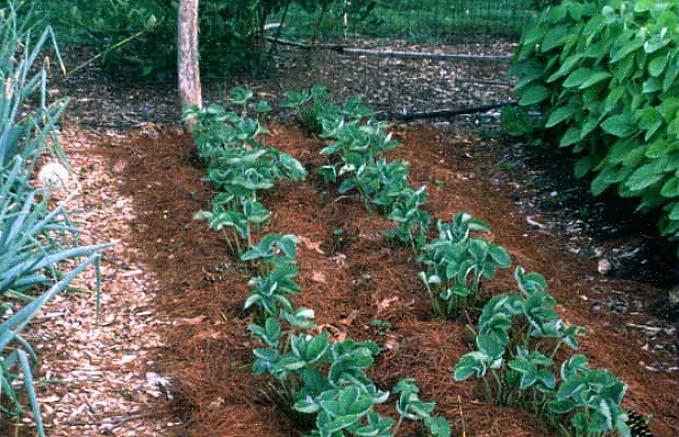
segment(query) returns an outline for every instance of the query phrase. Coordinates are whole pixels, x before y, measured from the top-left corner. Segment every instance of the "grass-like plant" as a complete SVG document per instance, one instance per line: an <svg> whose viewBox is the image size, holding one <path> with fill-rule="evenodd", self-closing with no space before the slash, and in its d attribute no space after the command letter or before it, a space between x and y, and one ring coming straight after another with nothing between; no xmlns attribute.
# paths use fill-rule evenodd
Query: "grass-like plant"
<svg viewBox="0 0 679 437"><path fill-rule="evenodd" d="M52 297L66 289L76 276L91 264L96 263L98 272L99 253L105 246L77 246L78 229L69 223L65 209L65 202L49 210L49 192L36 189L29 183L37 158L47 151L62 156L55 127L66 105L65 99L49 105L47 97L47 72L36 64L46 44L53 43L57 59L61 61L52 30L35 18L31 3L10 1L0 11L0 315L6 316L0 325L0 413L18 417L24 413L22 389L28 399L39 437L45 435L38 402L33 384L32 369L38 358L32 347L21 335L38 312ZM68 261L73 268L64 275L64 263Z"/></svg>

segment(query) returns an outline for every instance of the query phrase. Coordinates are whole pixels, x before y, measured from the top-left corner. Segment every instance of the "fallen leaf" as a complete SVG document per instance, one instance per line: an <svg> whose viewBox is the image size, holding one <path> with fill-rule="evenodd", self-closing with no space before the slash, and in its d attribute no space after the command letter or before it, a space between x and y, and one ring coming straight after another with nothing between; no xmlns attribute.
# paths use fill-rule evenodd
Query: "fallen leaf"
<svg viewBox="0 0 679 437"><path fill-rule="evenodd" d="M316 251L316 252L320 254L325 255L325 252L320 248L321 244L320 242L315 242L305 237L300 237L300 240L304 245L307 249Z"/></svg>
<svg viewBox="0 0 679 437"><path fill-rule="evenodd" d="M312 275L312 279L314 282L323 283L323 284L327 283L327 280L324 273L316 271L314 271Z"/></svg>
<svg viewBox="0 0 679 437"><path fill-rule="evenodd" d="M358 315L359 314L358 310L353 310L348 316L340 320L339 323L346 325L351 325Z"/></svg>
<svg viewBox="0 0 679 437"><path fill-rule="evenodd" d="M392 297L383 300L377 304L377 312L378 314L384 310L388 309L393 303L399 300L399 298L397 297Z"/></svg>

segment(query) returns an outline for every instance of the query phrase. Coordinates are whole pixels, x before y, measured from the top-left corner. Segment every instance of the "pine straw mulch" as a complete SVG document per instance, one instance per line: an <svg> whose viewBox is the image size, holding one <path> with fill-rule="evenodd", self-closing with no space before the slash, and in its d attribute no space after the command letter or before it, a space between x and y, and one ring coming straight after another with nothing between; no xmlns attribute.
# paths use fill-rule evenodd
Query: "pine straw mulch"
<svg viewBox="0 0 679 437"><path fill-rule="evenodd" d="M250 274L241 263L230 258L219 236L191 217L209 203L210 189L201 179L205 171L196 163L191 138L167 129L156 139L140 134L129 136L124 146L103 145L89 152L112 165L125 163L118 191L132 202L133 215L127 217L128 244L135 249L135 262L142 263L156 280L156 305L169 324L159 326L166 348L157 351L154 370L170 379L175 399L173 410L184 426L176 434L240 436L261 435L295 435L293 424L263 394L264 382L250 374L252 341L246 331L249 320L241 311ZM459 357L470 348L471 339L462 321L431 321L426 296L415 275L419 269L406 250L391 246L379 233L389 225L382 217L368 214L359 200L339 196L313 176L306 183L284 184L266 196L265 203L274 212L269 229L302 237L299 259L303 292L295 303L315 309L319 322L338 338L373 339L386 347L371 375L383 388L391 385L404 376L414 376L423 389L423 396L437 401L437 411L448 416L457 432L466 431L467 435L542 436L549 431L528 413L485 404L474 382L454 383L449 371ZM519 264L546 275L566 321L587 326L591 332L582 340L583 352L591 357L592 365L610 368L630 384L625 406L654 416L653 429L658 436L671 436L678 427L677 398L679 387L675 375L645 370L644 363L658 358L641 349L639 333L628 330L619 316L592 313L585 300L589 294L621 285L590 279L595 267L566 252L563 240L531 231L504 187L493 187L477 170L487 157L474 155L472 139L463 136L443 137L431 128L402 128L399 134L407 145L393 154L410 162L412 184L428 184L431 195L430 209L438 218L447 218L456 211L466 210L488 221L495 233L494 238L509 249ZM318 153L323 143L306 137L294 128L275 127L269 141L315 169L323 160ZM491 294L513 289L511 273L505 272L487 288ZM380 334L369 323L375 318L393 323L394 329ZM648 285L634 284L635 293L660 293ZM341 239L332 230L344 229Z"/></svg>
<svg viewBox="0 0 679 437"><path fill-rule="evenodd" d="M91 176L94 196L84 198L100 211L89 218L91 229L105 229L92 237L121 238L121 244L109 255L105 267L108 293L119 303L106 304L104 318L116 316L109 336L122 339L102 341L97 352L105 351L109 341L118 355L137 354L141 359L114 361L109 368L124 384L102 386L80 380L84 391L98 391L115 406L128 408L126 416L97 409L98 417L129 418L112 432L116 435L161 435L278 436L297 435L294 424L265 396L265 381L250 374L252 342L246 328L250 321L241 311L250 273L243 264L230 258L219 235L193 219L194 213L207 206L212 195L209 186L201 180L205 172L195 158L192 140L173 127L118 136L77 131L81 144L66 142L78 173ZM542 436L551 432L528 412L487 405L474 382L454 383L449 370L473 342L463 321L432 321L426 296L416 277L419 268L406 250L390 245L380 232L390 225L384 218L367 213L358 199L338 196L334 188L324 186L313 173L307 182L282 185L266 195L265 204L274 212L269 230L297 234L302 238L299 257L301 293L295 303L315 309L319 323L339 338L373 339L385 347L371 375L382 387L392 386L401 377L414 376L422 388L423 397L437 401L437 411L450 420L458 435ZM652 427L657 436L672 436L679 427L676 374L648 371L644 364L660 358L642 349L643 339L625 324L638 318L592 312L586 298L613 290L652 295L661 293L648 284L593 279L596 266L567 252L565 240L529 229L518 207L508 198L509 188L491 184L482 168L491 159L474 148L474 138L466 134L443 136L434 128L396 127L406 146L392 153L393 157L409 160L413 185L428 184L431 199L428 208L440 219L464 209L486 220L493 227L495 239L511 251L516 263L545 274L565 320L587 326L590 332L580 343L594 366L609 367L630 385L624 406L655 416ZM296 156L312 170L322 163L321 142L308 138L295 128L274 127L269 142ZM43 396L60 395L59 409L75 409L88 404L85 394L74 400L64 395L79 386L47 386ZM79 342L78 348L63 347L71 355L51 360L78 367L94 352ZM170 380L173 418L169 418L156 379L149 388L148 374ZM511 272L504 272L487 287L489 294L513 290ZM392 323L393 329L380 333L369 323L376 318ZM142 291L156 302L125 302ZM96 435L103 430L95 426L76 429L80 435ZM72 435L75 428L61 427L58 435ZM133 352L123 352L119 344L128 343ZM98 191L96 181L105 181L106 190ZM104 360L88 359L102 368ZM144 316L154 321L143 328ZM339 228L344 231L340 237L332 231ZM146 358L135 351L146 350Z"/></svg>

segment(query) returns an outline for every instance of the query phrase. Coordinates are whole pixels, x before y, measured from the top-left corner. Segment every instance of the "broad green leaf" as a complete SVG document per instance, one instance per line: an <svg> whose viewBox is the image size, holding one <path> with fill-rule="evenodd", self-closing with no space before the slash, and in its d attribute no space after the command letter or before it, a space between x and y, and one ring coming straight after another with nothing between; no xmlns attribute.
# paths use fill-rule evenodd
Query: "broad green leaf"
<svg viewBox="0 0 679 437"><path fill-rule="evenodd" d="M583 90L595 85L603 81L612 77L610 73L606 71L600 71L592 74L579 86L579 89Z"/></svg>
<svg viewBox="0 0 679 437"><path fill-rule="evenodd" d="M543 101L549 97L550 93L548 89L544 86L540 85L533 85L522 92L522 96L519 102L520 106L529 106L537 104Z"/></svg>
<svg viewBox="0 0 679 437"><path fill-rule="evenodd" d="M552 111L550 115L546 124L546 127L549 128L553 127L566 120L572 116L576 112L576 108L572 106L562 106Z"/></svg>
<svg viewBox="0 0 679 437"><path fill-rule="evenodd" d="M601 124L601 128L607 133L622 138L630 136L637 130L632 116L628 114L619 114L608 118Z"/></svg>
<svg viewBox="0 0 679 437"><path fill-rule="evenodd" d="M670 198L675 197L679 197L679 178L675 177L672 177L664 184L661 190L661 195Z"/></svg>
<svg viewBox="0 0 679 437"><path fill-rule="evenodd" d="M655 57L649 62L648 67L649 73L654 77L658 77L664 72L669 60L669 54L662 54Z"/></svg>
<svg viewBox="0 0 679 437"><path fill-rule="evenodd" d="M568 26L563 25L554 27L547 32L542 40L541 51L545 53L563 44L564 40L568 36L569 32Z"/></svg>
<svg viewBox="0 0 679 437"><path fill-rule="evenodd" d="M569 74L563 84L563 88L574 88L579 87L589 79L593 75L593 71L591 69L582 67L576 70Z"/></svg>
<svg viewBox="0 0 679 437"><path fill-rule="evenodd" d="M568 129L561 139L559 145L561 148L570 146L579 142L581 138L580 135L580 129L574 127Z"/></svg>

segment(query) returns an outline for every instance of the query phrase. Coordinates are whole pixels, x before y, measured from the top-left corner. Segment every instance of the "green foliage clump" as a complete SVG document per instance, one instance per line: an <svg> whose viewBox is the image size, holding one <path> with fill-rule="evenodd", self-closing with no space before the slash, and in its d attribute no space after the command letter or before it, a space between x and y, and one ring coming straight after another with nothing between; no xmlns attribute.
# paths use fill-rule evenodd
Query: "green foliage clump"
<svg viewBox="0 0 679 437"><path fill-rule="evenodd" d="M558 374L556 356L561 345L577 350L577 338L585 329L565 324L556 312L556 301L548 292L545 279L537 273L527 273L519 266L515 275L519 292L494 296L484 307L478 323L477 349L464 355L453 369L454 378L459 381L475 376L483 381L487 395L502 405L515 405L530 410L543 417L553 426L568 435L583 436L601 436L614 429L626 436L630 435L626 413L620 406L627 387L608 370L589 369L585 356L577 354L562 362Z"/></svg>
<svg viewBox="0 0 679 437"><path fill-rule="evenodd" d="M620 197L640 198L639 211L662 210L662 216L659 225L662 235L672 240L679 240L679 86L679 3L656 0L568 0L548 9L525 33L515 57L513 71L519 78L516 88L522 106L538 106L545 115L545 126L549 134L560 138L559 147L567 148L582 156L574 169L577 177L593 173L591 189L596 196L615 186Z"/></svg>
<svg viewBox="0 0 679 437"><path fill-rule="evenodd" d="M108 71L163 81L176 75L176 35L179 0L59 0L36 0L42 10L46 12L57 26L59 36L74 44L92 47L102 54L101 59ZM210 62L203 62L202 68L203 76L208 77L241 72L264 72L271 58L265 46L265 25L276 15L288 16L286 12L293 6L307 14L326 9L333 3L344 3L337 0L212 0L200 2L199 21L199 41L201 58Z"/></svg>
<svg viewBox="0 0 679 437"><path fill-rule="evenodd" d="M437 224L439 237L429 241L422 249L420 260L428 270L419 274L429 293L435 315L439 317L449 317L455 315L462 309L476 307L479 297L482 278L493 279L498 268L510 268L512 258L502 246L492 243L481 237L472 237L471 232L491 232L486 224L466 213L457 213L449 223L441 221Z"/></svg>
<svg viewBox="0 0 679 437"><path fill-rule="evenodd" d="M307 173L301 163L291 156L276 149L267 147L259 141L258 137L269 132L260 125L259 117L270 110L269 104L263 101L253 102L253 92L236 87L231 93L233 105L240 109L241 114L212 104L202 110L190 109L185 112L186 117L196 117L195 139L199 154L207 163L207 180L211 182L218 194L213 198L211 211L202 211L196 214L196 219L206 220L212 229L223 232L228 245L234 255L238 255L245 249L241 241L252 244L253 230L260 231L270 216L270 212L261 202L261 192L273 188L278 181L288 180L295 181L304 179ZM247 116L249 108L258 115L255 119Z"/></svg>
<svg viewBox="0 0 679 437"><path fill-rule="evenodd" d="M589 369L585 356L575 355L562 363L559 377L556 370L557 354L562 345L577 350L577 338L585 329L565 324L556 312L556 300L548 293L546 280L538 273L527 273L520 267L514 272L519 291L512 294L493 296L483 307L479 320L479 331L476 339L477 349L463 356L453 370L455 380L464 380L474 376L482 380L488 396L503 405L515 405L532 410L566 435L585 436L601 436L614 429L628 436L627 413L619 406L627 387L609 371ZM434 313L440 317L450 317L479 304L482 278L493 279L498 269L511 267L511 257L505 248L477 235L491 232L486 224L466 213L457 213L450 222L438 221L438 237L429 238L429 215L423 211L427 218L426 225L422 225L422 239L409 238L417 258L428 269L420 274L430 296ZM407 163L400 161L387 162L382 153L398 145L389 143L390 135L376 132L387 126L375 126L373 120L342 112L341 105L332 105L325 115L321 113L322 137L334 140L323 152L338 160L321 169L326 181L337 182L341 177L340 192L354 190L360 193L367 205L397 221L394 204L377 202L380 184L363 184L359 169L373 165L387 169L393 165L394 181L389 182L391 187L407 186ZM425 203L411 195L413 209L418 211ZM373 140L354 133L356 129ZM418 193L427 193L423 187Z"/></svg>
<svg viewBox="0 0 679 437"><path fill-rule="evenodd" d="M321 127L321 138L333 141L320 152L329 158L329 164L322 166L319 171L326 183L339 183L338 192L343 193L358 192L369 210L374 210L389 217L397 226L385 232L388 237L411 247L415 253L424 243L429 229L430 216L422 207L427 201L426 187L412 188L408 180L409 166L404 160L388 161L383 154L401 146L386 129L388 124L373 119L374 113L355 96L342 104L336 104L325 88L317 86L308 91L287 93L286 107L297 109L300 116L310 109L317 118L315 124Z"/></svg>
<svg viewBox="0 0 679 437"><path fill-rule="evenodd" d="M525 109L512 106L507 106L502 109L500 120L501 125L504 132L513 137L524 137L531 136L535 129L534 123L529 114Z"/></svg>
<svg viewBox="0 0 679 437"><path fill-rule="evenodd" d="M259 119L246 116L251 106L258 113L268 112L271 108L262 102L252 103L253 93L243 89L234 89L231 100L241 113L213 106L201 110L191 109L184 115L197 119L195 138L199 154L207 163L207 176L217 191L211 211L198 213L196 218L207 219L214 230L230 230L227 240L232 249L237 249L241 261L250 263L258 273L248 281L251 289L244 303L244 309L254 314L249 330L261 346L254 349L253 372L258 375L268 375L275 381L269 384L277 400L291 415L305 423L313 423L311 435L327 437L356 436L391 436L397 433L402 420L420 422L432 437L450 437L451 431L445 419L433 415L434 403L421 401L418 388L411 379L402 380L393 390L399 396L395 406L399 421L377 413L376 407L388 401L390 393L379 389L367 374L380 350L376 344L349 339L334 341L327 332L316 329L314 310L295 307L291 297L302 291L297 281L298 270L296 261L298 238L293 235L265 234L255 243L249 226L264 224L271 213L259 202L261 191L272 188L278 180L301 180L307 174L302 165L293 158L275 149L264 147L256 137L267 131L259 124ZM241 247L240 240L247 240L247 248Z"/></svg>

